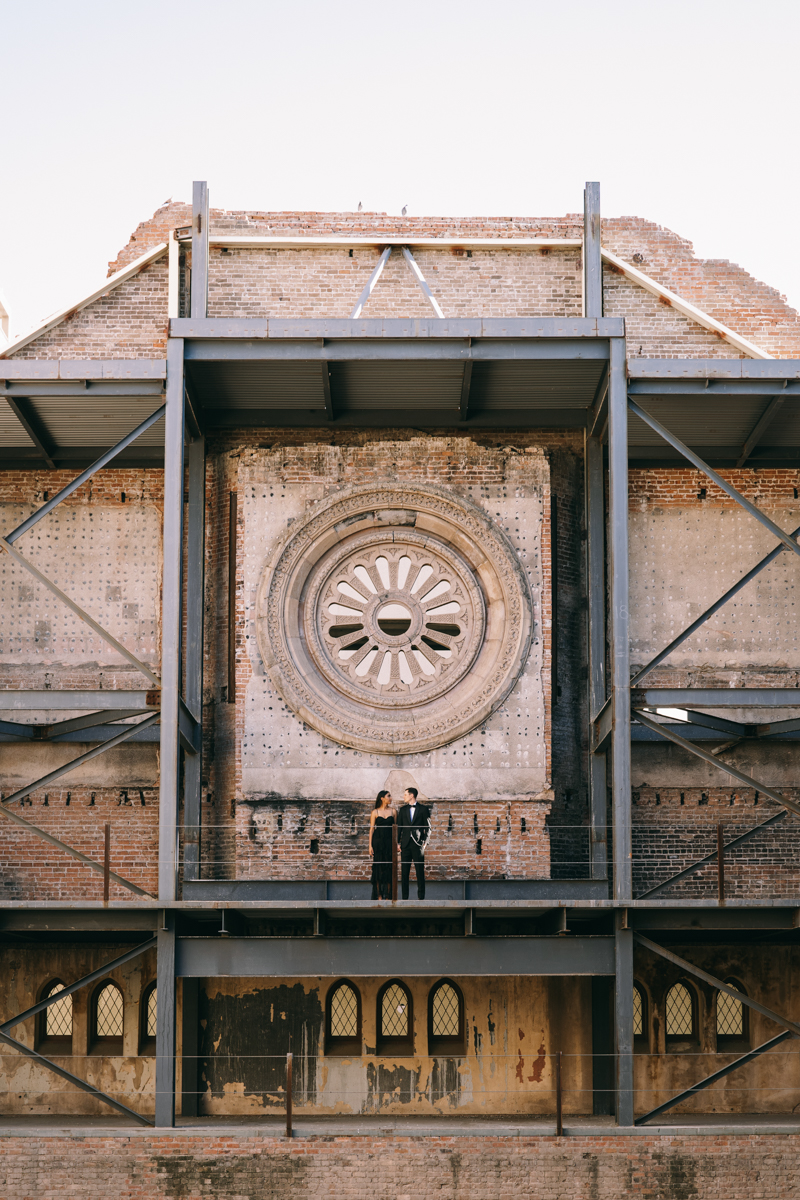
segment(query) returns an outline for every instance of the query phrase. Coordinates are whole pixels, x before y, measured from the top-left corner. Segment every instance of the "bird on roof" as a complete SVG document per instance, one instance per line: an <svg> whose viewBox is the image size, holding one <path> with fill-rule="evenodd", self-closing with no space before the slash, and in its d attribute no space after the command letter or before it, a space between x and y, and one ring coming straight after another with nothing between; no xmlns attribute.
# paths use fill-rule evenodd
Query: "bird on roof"
<svg viewBox="0 0 800 1200"><path fill-rule="evenodd" d="M362 211L362 203L363 202L359 201L357 211L360 212Z"/></svg>
<svg viewBox="0 0 800 1200"><path fill-rule="evenodd" d="M402 208L401 213L402 217L407 215L407 207L405 204Z"/></svg>
<svg viewBox="0 0 800 1200"><path fill-rule="evenodd" d="M168 205L172 202L172 198L171 196L164 201L163 201L160 207L164 207Z"/></svg>

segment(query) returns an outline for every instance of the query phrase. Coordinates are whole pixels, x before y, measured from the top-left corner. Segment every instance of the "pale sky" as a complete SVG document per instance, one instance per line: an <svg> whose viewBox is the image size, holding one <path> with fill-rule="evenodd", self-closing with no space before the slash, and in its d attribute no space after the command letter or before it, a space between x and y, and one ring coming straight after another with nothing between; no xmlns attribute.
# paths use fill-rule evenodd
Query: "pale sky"
<svg viewBox="0 0 800 1200"><path fill-rule="evenodd" d="M603 214L644 216L691 239L699 255L733 260L800 306L800 276L797 60L800 43L800 0L492 0L406 0L402 3L305 0L213 4L206 0L24 0L0 0L3 135L0 192L0 287L17 333L96 286L136 225L169 197L190 200L192 179L208 179L212 207L329 210L371 209L416 215L559 215L581 211L584 180L600 180Z"/></svg>

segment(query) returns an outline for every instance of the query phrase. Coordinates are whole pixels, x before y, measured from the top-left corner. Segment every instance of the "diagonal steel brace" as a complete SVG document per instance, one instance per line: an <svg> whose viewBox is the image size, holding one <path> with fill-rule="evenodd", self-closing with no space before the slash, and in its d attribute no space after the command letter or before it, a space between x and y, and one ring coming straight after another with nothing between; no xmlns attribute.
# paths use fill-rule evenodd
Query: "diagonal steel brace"
<svg viewBox="0 0 800 1200"><path fill-rule="evenodd" d="M675 449L766 528L788 548L800 557L800 547L790 534L783 530L776 524L760 509L749 501L680 440L637 404L629 398L628 406L631 411L648 425Z"/></svg>
<svg viewBox="0 0 800 1200"><path fill-rule="evenodd" d="M22 555L5 538L0 538L0 546L13 558L65 604L99 636L159 688L160 680L151 670L101 626Z"/></svg>
<svg viewBox="0 0 800 1200"><path fill-rule="evenodd" d="M16 1025L26 1020L84 987L101 978L111 971L139 956L148 950L157 946L157 935L149 939L69 985L14 1017L0 1024L0 1033L6 1033Z"/></svg>
<svg viewBox="0 0 800 1200"><path fill-rule="evenodd" d="M676 733L669 727L649 719L639 710L635 710L635 720L698 757L772 799L795 816L800 816L800 804L788 798L757 781L727 763L721 763L717 757Z"/></svg>

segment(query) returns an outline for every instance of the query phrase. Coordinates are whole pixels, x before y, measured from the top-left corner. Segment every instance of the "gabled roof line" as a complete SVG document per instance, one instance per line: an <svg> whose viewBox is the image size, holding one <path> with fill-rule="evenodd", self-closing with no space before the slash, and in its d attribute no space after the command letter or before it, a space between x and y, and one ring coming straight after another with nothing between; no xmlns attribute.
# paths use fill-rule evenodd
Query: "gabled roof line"
<svg viewBox="0 0 800 1200"><path fill-rule="evenodd" d="M619 270L630 279L654 295L665 301L677 311L705 328L718 334L739 350L751 357L761 359L773 359L774 357L675 293L664 287L629 263L607 250L602 248L602 259Z"/></svg>
<svg viewBox="0 0 800 1200"><path fill-rule="evenodd" d="M84 308L135 275L141 270L167 251L167 243L163 242L156 246L121 270L106 279L101 286L95 289L76 303L53 314L28 333L16 339L0 350L0 359L5 358L18 351L40 336L54 328L70 316Z"/></svg>

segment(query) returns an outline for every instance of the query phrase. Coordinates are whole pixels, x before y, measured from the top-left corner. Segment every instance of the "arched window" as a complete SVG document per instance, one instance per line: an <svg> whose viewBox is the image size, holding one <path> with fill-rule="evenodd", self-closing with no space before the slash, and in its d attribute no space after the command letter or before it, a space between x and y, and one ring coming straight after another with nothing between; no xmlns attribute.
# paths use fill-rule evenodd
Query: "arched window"
<svg viewBox="0 0 800 1200"><path fill-rule="evenodd" d="M108 979L98 987L94 995L91 1010L90 1038L91 1052L107 1055L121 1055L123 1047L123 1029L124 1005L122 992L118 985Z"/></svg>
<svg viewBox="0 0 800 1200"><path fill-rule="evenodd" d="M73 1011L72 996L68 995L50 1006L38 1014L38 1026L36 1034L36 1045L39 1050L54 1054L68 1055L72 1053ZM63 991L65 986L61 980L51 980L41 991L39 1000L44 1000Z"/></svg>
<svg viewBox="0 0 800 1200"><path fill-rule="evenodd" d="M665 1026L666 1040L669 1048L676 1050L697 1045L697 1007L695 993L686 983L678 982L669 989L666 999L665 1018Z"/></svg>
<svg viewBox="0 0 800 1200"><path fill-rule="evenodd" d="M644 989L639 983L634 983L633 994L633 1025L634 1049L641 1052L649 1050L649 1026L647 997Z"/></svg>
<svg viewBox="0 0 800 1200"><path fill-rule="evenodd" d="M326 1001L326 1022L325 1053L329 1055L348 1056L362 1055L361 1026L361 1003L359 991L349 980L339 980L329 989Z"/></svg>
<svg viewBox="0 0 800 1200"><path fill-rule="evenodd" d="M430 989L428 1001L428 1053L434 1055L464 1055L466 1051L464 1008L463 996L456 984L446 979L440 981Z"/></svg>
<svg viewBox="0 0 800 1200"><path fill-rule="evenodd" d="M393 1053L406 1056L413 1055L413 1010L411 994L404 984L396 979L385 984L378 993L377 1006L377 1053Z"/></svg>
<svg viewBox="0 0 800 1200"><path fill-rule="evenodd" d="M737 1050L749 1048L749 1033L748 1008L738 1000L724 992L718 991L716 999L716 1029L718 1050ZM744 994L745 990L738 981L730 978L724 981L727 985Z"/></svg>
<svg viewBox="0 0 800 1200"><path fill-rule="evenodd" d="M157 1017L157 987L154 980L143 992L140 1007L140 1035L139 1042L140 1046L139 1053L143 1055L154 1055L156 1051Z"/></svg>

